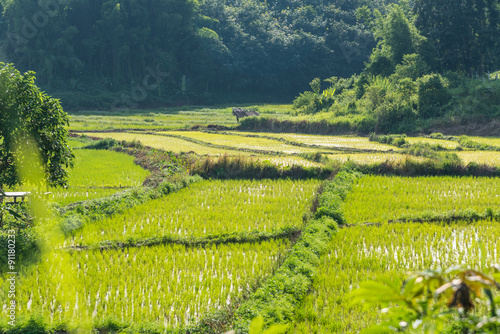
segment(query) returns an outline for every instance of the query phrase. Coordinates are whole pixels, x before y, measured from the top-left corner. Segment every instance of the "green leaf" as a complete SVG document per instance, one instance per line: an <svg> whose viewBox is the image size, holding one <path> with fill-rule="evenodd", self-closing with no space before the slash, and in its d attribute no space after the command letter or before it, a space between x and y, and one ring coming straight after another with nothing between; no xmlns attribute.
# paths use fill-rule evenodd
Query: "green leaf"
<svg viewBox="0 0 500 334"><path fill-rule="evenodd" d="M257 316L259 317L254 318L251 323L250 326L249 334L259 334L261 331L264 325L264 320L262 316Z"/></svg>
<svg viewBox="0 0 500 334"><path fill-rule="evenodd" d="M288 329L289 326L287 325L273 325L268 329L261 334L278 334L285 333Z"/></svg>

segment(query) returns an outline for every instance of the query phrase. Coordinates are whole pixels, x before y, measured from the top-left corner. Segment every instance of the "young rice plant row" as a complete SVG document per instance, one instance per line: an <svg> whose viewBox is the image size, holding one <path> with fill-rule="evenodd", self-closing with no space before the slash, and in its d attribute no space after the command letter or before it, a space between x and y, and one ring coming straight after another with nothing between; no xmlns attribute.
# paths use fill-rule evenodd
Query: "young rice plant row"
<svg viewBox="0 0 500 334"><path fill-rule="evenodd" d="M452 226L439 224L417 224L413 223L385 224L379 227L371 226L360 226L341 229L334 237L330 244L328 253L322 257L312 292L298 309L293 333L354 333L375 323L381 310L371 308L367 309L351 302L350 292L358 287L361 282L382 277L392 280L402 280L409 271L417 271L429 268L446 267L458 264L462 266L482 270L486 270L500 259L500 230L497 222L481 221L472 224L458 223Z"/></svg>
<svg viewBox="0 0 500 334"><path fill-rule="evenodd" d="M137 324L157 323L169 328L179 328L195 321L209 310L213 310L229 304L245 290L250 290L257 281L270 274L277 264L288 246L288 241L270 241L257 244L246 244L213 246L205 248L189 248L178 245L160 246L101 251L97 250L70 253L62 251L52 253L41 262L29 268L17 281L16 312L18 317L39 313L52 323L65 322L74 325L80 325L85 321L94 322L105 319L110 319ZM6 308L8 284L5 277L0 277L0 295L2 318L6 319Z"/></svg>
<svg viewBox="0 0 500 334"><path fill-rule="evenodd" d="M166 235L177 236L202 236L258 230L268 232L285 227L302 227L304 213L308 212L320 182L316 180L301 181L283 180L274 181L270 180L256 181L234 180L232 181L206 181L195 184L174 194L133 207L122 214L87 226L71 240L71 245L82 244L91 244L107 240L125 240L130 237L143 238Z"/></svg>
<svg viewBox="0 0 500 334"><path fill-rule="evenodd" d="M483 213L488 208L497 209L500 205L500 179L484 177L416 177L412 178L402 177L364 176L348 195L343 208L348 224L356 224L366 222L385 222L389 220L401 218L405 216L420 215L427 213L445 213L453 211L459 212L468 209Z"/></svg>

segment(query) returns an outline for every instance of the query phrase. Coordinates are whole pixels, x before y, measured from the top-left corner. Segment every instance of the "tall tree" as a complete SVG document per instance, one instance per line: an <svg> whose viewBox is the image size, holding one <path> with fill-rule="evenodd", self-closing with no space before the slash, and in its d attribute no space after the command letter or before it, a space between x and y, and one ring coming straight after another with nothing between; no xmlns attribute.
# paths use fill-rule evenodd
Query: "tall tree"
<svg viewBox="0 0 500 334"><path fill-rule="evenodd" d="M67 178L67 168L71 166L73 157L71 150L66 142L67 134L68 116L62 109L58 101L44 94L34 83L35 78L33 71L22 74L11 65L0 64L0 190L4 185L11 186L22 183L17 165L27 164L30 159L25 159L23 151L27 142L33 141L39 152L43 174L47 176L47 181L53 185L65 185Z"/></svg>
<svg viewBox="0 0 500 334"><path fill-rule="evenodd" d="M417 17L416 24L417 28L429 39L429 43L433 45L434 55L437 59L436 69L441 71L448 70L479 71L484 71L498 60L498 56L494 51L500 32L498 24L499 7L497 0L415 0L414 10Z"/></svg>
<svg viewBox="0 0 500 334"><path fill-rule="evenodd" d="M376 24L374 25L375 35L379 41L377 47L373 52L367 67L367 72L374 75L380 75L387 76L393 73L397 65L401 63L406 55L418 53L421 45L425 39L418 32L415 26L407 18L402 8L397 5L389 5L388 12L384 17L377 9L375 12L376 20Z"/></svg>

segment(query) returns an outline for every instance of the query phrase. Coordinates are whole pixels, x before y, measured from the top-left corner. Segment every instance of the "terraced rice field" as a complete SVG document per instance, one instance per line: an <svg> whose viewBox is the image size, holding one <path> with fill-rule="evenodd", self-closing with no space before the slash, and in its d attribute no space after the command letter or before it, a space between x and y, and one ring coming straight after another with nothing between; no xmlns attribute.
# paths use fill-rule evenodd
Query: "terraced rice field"
<svg viewBox="0 0 500 334"><path fill-rule="evenodd" d="M394 153L358 153L354 154L342 154L328 155L327 157L331 160L335 160L343 162L352 161L363 164L382 163L388 161L395 162L399 162L408 159L419 161L424 161L424 158Z"/></svg>
<svg viewBox="0 0 500 334"><path fill-rule="evenodd" d="M110 318L147 325L153 323L161 324L167 328L177 328L185 326L197 320L208 311L227 305L245 289L250 289L256 281L270 274L287 247L287 241L270 241L258 244L224 245L205 248L188 248L184 246L174 245L122 249L118 250L77 252L73 253L59 252L51 254L39 264L25 272L17 283L17 316L25 316L35 312L54 322L82 323L87 321ZM0 301L8 300L5 290L0 290ZM4 278L0 278L0 287L6 283Z"/></svg>
<svg viewBox="0 0 500 334"><path fill-rule="evenodd" d="M248 135L259 135L277 138L281 138L293 142L302 143L302 144L319 146L326 149L346 148L366 150L389 151L393 150L394 151L399 149L393 146L378 143L374 142L370 142L368 137L342 136L320 136L316 135L294 134L259 133L245 132L240 132L241 134Z"/></svg>
<svg viewBox="0 0 500 334"><path fill-rule="evenodd" d="M482 144L486 144L492 146L500 147L500 138L496 137L469 137L472 141L477 142Z"/></svg>
<svg viewBox="0 0 500 334"><path fill-rule="evenodd" d="M234 135L209 133L185 131L180 132L160 132L160 134L166 134L186 137L217 145L221 145L258 151L266 151L279 152L288 154L307 153L317 152L317 149L286 144L275 140L255 137L247 137Z"/></svg>
<svg viewBox="0 0 500 334"><path fill-rule="evenodd" d="M148 202L130 209L120 215L87 226L77 235L72 239L69 245L86 244L91 244L107 240L125 240L130 237L144 238L163 235L178 236L200 236L215 235L232 232L259 231L270 232L283 227L299 227L303 225L302 216L309 209L320 181L205 181L191 186L169 196Z"/></svg>
<svg viewBox="0 0 500 334"><path fill-rule="evenodd" d="M86 133L84 135L101 138L110 138L121 141L129 141L127 142L137 141L141 142L143 145L158 149L179 153L182 152L194 152L200 155L213 155L217 156L226 154L234 156L245 155L249 155L250 153L242 151L227 149L212 147L198 144L177 138L157 135L129 133L121 133L113 132L111 133Z"/></svg>
<svg viewBox="0 0 500 334"><path fill-rule="evenodd" d="M408 271L418 271L428 268L447 267L458 264L468 267L484 270L500 259L500 230L497 222L481 221L471 224L458 222L452 226L437 224L416 224L410 223L385 225L378 227L361 226L341 229L334 237L330 244L328 253L322 258L312 291L298 309L292 333L357 333L378 321L380 309L366 308L359 304L353 304L349 293L358 287L361 282L379 278L383 278L401 282L406 276Z"/></svg>
<svg viewBox="0 0 500 334"><path fill-rule="evenodd" d="M251 158L256 161L268 162L277 166L282 167L300 166L309 167L320 167L324 164L305 159L298 156L258 156Z"/></svg>
<svg viewBox="0 0 500 334"><path fill-rule="evenodd" d="M66 188L50 188L47 197L48 202L55 202L63 206L69 204L81 201L109 196L123 189L140 186L150 174L150 172L135 164L133 157L123 153L103 150L74 149L74 168L69 170L68 184ZM75 141L71 141L76 146L83 146L86 144ZM12 190L17 190L22 191L23 188L20 186Z"/></svg>
<svg viewBox="0 0 500 334"><path fill-rule="evenodd" d="M213 245L203 247L166 244L147 247L132 247L117 249L75 251L59 247L44 255L40 262L24 269L17 283L17 316L22 317L34 313L42 315L49 323L89 324L110 319L146 326L157 325L163 328L178 329L195 323L206 313L231 304L245 291L252 291L257 283L272 273L280 263L290 246L289 239L278 239L269 241ZM302 227L304 213L308 213L320 181L265 180L261 181L204 181L160 199L136 206L119 215L100 221L88 223L74 238L67 239L63 245L90 244L106 240L125 240L129 238L144 238L168 235L175 237L214 236L251 231L272 231L285 227ZM0 301L7 300L7 289L0 289ZM0 315L6 315L6 305L0 302ZM0 276L0 286L7 286L6 276Z"/></svg>
<svg viewBox="0 0 500 334"><path fill-rule="evenodd" d="M405 137L406 142L407 142L411 144L415 144L420 143L434 145L439 145L447 149L451 150L456 149L459 145L460 144L456 141L437 139L426 138L422 137Z"/></svg>
<svg viewBox="0 0 500 334"><path fill-rule="evenodd" d="M74 150L75 158L75 167L70 170L68 183L71 188L119 188L140 186L146 177L150 175L150 172L142 168L134 163L134 157L122 153L104 150Z"/></svg>
<svg viewBox="0 0 500 334"><path fill-rule="evenodd" d="M494 151L461 151L456 154L461 158L465 165L473 162L481 164L486 164L492 166L500 166L500 152Z"/></svg>
<svg viewBox="0 0 500 334"><path fill-rule="evenodd" d="M374 176L364 176L348 195L344 204L344 213L348 222L353 225L365 222L386 222L390 220L408 216L434 212L443 213L468 209L483 213L488 208L498 208L500 204L500 179L496 178L454 177L417 177L413 178Z"/></svg>

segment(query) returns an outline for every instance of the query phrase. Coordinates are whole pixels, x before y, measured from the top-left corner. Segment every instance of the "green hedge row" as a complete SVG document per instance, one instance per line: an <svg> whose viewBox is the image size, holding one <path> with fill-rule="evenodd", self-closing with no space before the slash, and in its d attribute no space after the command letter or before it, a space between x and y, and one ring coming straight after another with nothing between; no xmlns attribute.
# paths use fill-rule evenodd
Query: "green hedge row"
<svg viewBox="0 0 500 334"><path fill-rule="evenodd" d="M332 175L335 169L328 167L306 167L298 165L286 166L281 167L266 161L256 161L243 157L231 157L225 156L218 159L212 159L209 157L203 160L198 160L191 168L191 173L200 175L207 179L283 179L287 178L294 179L326 179Z"/></svg>
<svg viewBox="0 0 500 334"><path fill-rule="evenodd" d="M118 249L128 247L148 247L157 245L176 244L193 247L200 246L224 244L233 243L237 244L246 243L256 243L269 240L278 239L290 239L299 236L301 231L296 227L286 227L270 232L264 232L256 230L248 232L237 232L199 237L192 236L180 237L176 235L167 235L148 238L130 238L126 240L119 240L105 241L92 245L72 247L66 248L69 250Z"/></svg>
<svg viewBox="0 0 500 334"><path fill-rule="evenodd" d="M295 310L310 289L318 267L320 263L320 256L324 254L333 235L337 229L337 224L345 223L341 208L341 204L354 183L363 174L349 171L340 171L334 180L326 182L318 199L318 206L313 219L306 226L299 241L293 247L289 255L279 269L245 302L236 311L234 322L234 328L237 333L247 333L251 320L262 315L267 326L279 323L290 323L293 319Z"/></svg>
<svg viewBox="0 0 500 334"><path fill-rule="evenodd" d="M187 177L177 182L166 182L162 183L156 188L137 188L119 193L108 197L73 204L62 209L60 213L62 217L61 222L61 229L66 235L70 235L79 229L85 224L92 221L97 221L123 212L129 208L177 191L191 184L202 180L201 176L196 175Z"/></svg>
<svg viewBox="0 0 500 334"><path fill-rule="evenodd" d="M468 137L466 136L460 136L457 141L462 147L476 150L485 151L500 151L500 147L486 144L484 143L479 143L474 141Z"/></svg>

